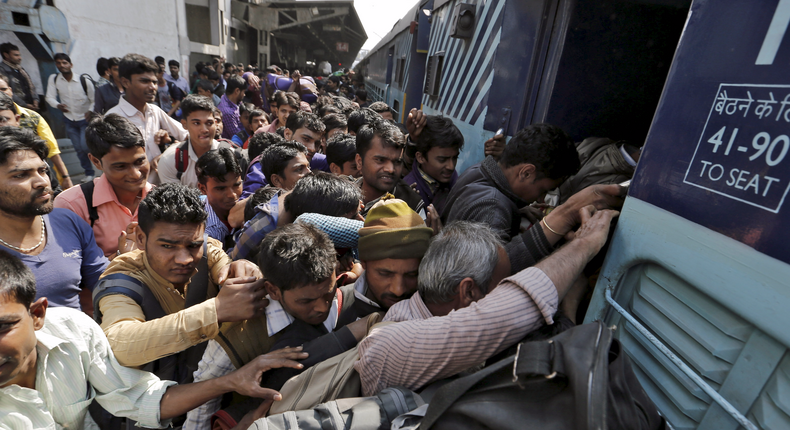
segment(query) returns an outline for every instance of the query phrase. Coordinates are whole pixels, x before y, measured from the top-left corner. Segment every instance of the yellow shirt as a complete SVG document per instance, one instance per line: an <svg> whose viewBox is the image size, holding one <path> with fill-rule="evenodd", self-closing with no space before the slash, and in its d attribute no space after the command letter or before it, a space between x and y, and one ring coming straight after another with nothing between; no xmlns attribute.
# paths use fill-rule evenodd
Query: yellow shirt
<svg viewBox="0 0 790 430"><path fill-rule="evenodd" d="M60 149L48 123L36 112L19 106L15 104L17 110L20 114L20 125L25 128L28 128L32 131L36 132L39 137L44 140L49 150L48 158L61 153Z"/></svg>
<svg viewBox="0 0 790 430"><path fill-rule="evenodd" d="M169 282L160 276L150 267L144 251L136 250L121 255L112 260L102 277L118 273L130 276L144 283L151 291L168 316L146 322L142 308L132 299L124 295L117 294L104 297L99 301L99 309L103 317L101 326L109 341L115 356L122 365L133 367L142 366L157 359L180 352L190 347L213 338L218 334L219 330L214 296L218 293L217 280L221 269L231 263L231 259L225 254L219 241L209 238L207 247L210 278L207 300L202 303L185 309L185 297Z"/></svg>

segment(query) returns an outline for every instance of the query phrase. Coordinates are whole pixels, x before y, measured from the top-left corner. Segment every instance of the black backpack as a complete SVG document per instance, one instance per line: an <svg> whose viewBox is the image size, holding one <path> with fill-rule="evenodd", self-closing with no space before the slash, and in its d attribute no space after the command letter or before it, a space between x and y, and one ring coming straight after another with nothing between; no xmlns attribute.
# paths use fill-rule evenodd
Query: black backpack
<svg viewBox="0 0 790 430"><path fill-rule="evenodd" d="M599 321L572 328L548 340L522 343L518 345L516 354L495 363L476 373L453 381L441 387L432 398L419 429L515 429L566 430L618 429L631 430L664 429L668 426L637 380L630 363L612 332Z"/></svg>

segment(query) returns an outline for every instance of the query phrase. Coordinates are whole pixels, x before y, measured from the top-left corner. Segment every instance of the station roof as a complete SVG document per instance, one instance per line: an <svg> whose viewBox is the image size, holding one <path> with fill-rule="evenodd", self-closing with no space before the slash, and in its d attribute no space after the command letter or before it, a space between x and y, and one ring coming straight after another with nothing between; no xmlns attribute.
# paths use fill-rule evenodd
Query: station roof
<svg viewBox="0 0 790 430"><path fill-rule="evenodd" d="M274 1L250 0L246 3L260 7L251 8L249 20L253 25L258 18L267 21L265 28L269 28L275 38L297 42L306 49L309 58L315 58L320 61L326 60L334 64L342 63L344 67L350 67L360 49L367 39L367 35L357 13L352 0L286 0Z"/></svg>

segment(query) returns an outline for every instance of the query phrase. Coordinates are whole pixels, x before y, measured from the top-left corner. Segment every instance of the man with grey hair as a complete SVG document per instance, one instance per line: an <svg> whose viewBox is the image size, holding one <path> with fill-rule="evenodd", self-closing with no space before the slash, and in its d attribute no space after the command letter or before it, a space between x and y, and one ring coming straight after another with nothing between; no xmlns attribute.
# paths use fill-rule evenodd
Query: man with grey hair
<svg viewBox="0 0 790 430"><path fill-rule="evenodd" d="M399 322L378 328L358 344L359 360L353 365L360 376L363 395L370 396L388 387L401 386L416 390L434 381L457 374L487 360L516 343L526 335L544 324L552 324L558 305L588 262L597 254L606 241L611 220L619 213L609 210L598 211L591 205L580 209L581 226L577 231L574 239L535 265L506 278L510 271L508 255L487 226L469 223L451 223L433 240L419 267L418 294L391 307L384 320ZM495 248L497 256L495 265L492 256Z"/></svg>

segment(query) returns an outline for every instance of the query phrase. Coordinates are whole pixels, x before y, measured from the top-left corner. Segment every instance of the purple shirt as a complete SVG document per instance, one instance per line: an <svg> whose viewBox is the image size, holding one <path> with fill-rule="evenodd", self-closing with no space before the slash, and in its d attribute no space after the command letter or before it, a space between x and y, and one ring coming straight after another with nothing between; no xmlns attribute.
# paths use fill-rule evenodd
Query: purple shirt
<svg viewBox="0 0 790 430"><path fill-rule="evenodd" d="M242 129L239 112L239 107L228 99L226 95L223 95L219 104L217 107L220 111L222 115L223 127L222 137L229 140Z"/></svg>

